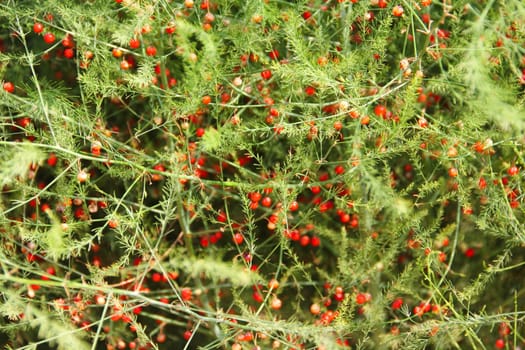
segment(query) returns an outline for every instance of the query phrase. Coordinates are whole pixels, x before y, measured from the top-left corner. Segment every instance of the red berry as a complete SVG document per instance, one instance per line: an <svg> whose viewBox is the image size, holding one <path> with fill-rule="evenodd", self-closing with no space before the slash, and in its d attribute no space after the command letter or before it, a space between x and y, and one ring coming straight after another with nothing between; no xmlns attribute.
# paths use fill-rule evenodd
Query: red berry
<svg viewBox="0 0 525 350"><path fill-rule="evenodd" d="M236 244L239 245L243 243L244 239L243 235L240 233L238 232L234 234L233 239Z"/></svg>
<svg viewBox="0 0 525 350"><path fill-rule="evenodd" d="M486 188L487 184L485 179L482 177L481 177L478 182L478 186L481 190Z"/></svg>
<svg viewBox="0 0 525 350"><path fill-rule="evenodd" d="M3 89L8 93L13 93L15 91L15 87L13 83L11 82L5 82L3 85Z"/></svg>
<svg viewBox="0 0 525 350"><path fill-rule="evenodd" d="M404 11L403 7L400 5L396 5L398 6L394 6L392 10L392 14L396 17L401 17L403 15Z"/></svg>
<svg viewBox="0 0 525 350"><path fill-rule="evenodd" d="M419 127L424 128L428 127L428 120L426 118L422 117L421 116L418 120L418 123Z"/></svg>
<svg viewBox="0 0 525 350"><path fill-rule="evenodd" d="M305 88L305 92L308 96L312 96L316 93L316 89L312 86L309 86Z"/></svg>
<svg viewBox="0 0 525 350"><path fill-rule="evenodd" d="M65 58L72 59L74 56L74 50L72 48L68 48L64 50L63 54Z"/></svg>
<svg viewBox="0 0 525 350"><path fill-rule="evenodd" d="M268 54L270 59L274 59L275 60L279 58L279 54L278 50L275 49L273 50Z"/></svg>
<svg viewBox="0 0 525 350"><path fill-rule="evenodd" d="M165 33L167 34L171 34L175 33L176 29L176 27L174 23L170 23L170 25L165 28Z"/></svg>
<svg viewBox="0 0 525 350"><path fill-rule="evenodd" d="M401 308L403 304L403 299L401 298L397 298L392 302L391 306L392 310L396 310Z"/></svg>
<svg viewBox="0 0 525 350"><path fill-rule="evenodd" d="M511 329L508 323L505 322L501 322L498 328L498 332L502 338L503 337L507 336L511 333Z"/></svg>
<svg viewBox="0 0 525 350"><path fill-rule="evenodd" d="M272 290L276 290L279 286L279 281L277 279L273 278L269 281L268 286L268 288Z"/></svg>
<svg viewBox="0 0 525 350"><path fill-rule="evenodd" d="M311 304L310 308L310 312L314 315L318 315L320 313L321 309L319 304L315 303Z"/></svg>
<svg viewBox="0 0 525 350"><path fill-rule="evenodd" d="M221 94L221 102L224 104L228 103L230 101L231 97L231 95L229 93L225 92Z"/></svg>
<svg viewBox="0 0 525 350"><path fill-rule="evenodd" d="M113 48L112 51L112 56L116 58L118 58L122 57L123 53L123 51L119 48Z"/></svg>
<svg viewBox="0 0 525 350"><path fill-rule="evenodd" d="M157 164L153 166L153 169L158 171L163 172L165 171L165 168L163 164Z"/></svg>
<svg viewBox="0 0 525 350"><path fill-rule="evenodd" d="M108 222L108 226L113 229L117 228L119 223L118 224L118 220L114 219L110 219Z"/></svg>
<svg viewBox="0 0 525 350"><path fill-rule="evenodd" d="M497 339L495 343L495 348L500 349L504 349L505 347L505 343L504 339L500 339L502 338L498 339Z"/></svg>
<svg viewBox="0 0 525 350"><path fill-rule="evenodd" d="M130 63L126 60L122 60L120 63L120 68L123 70L127 70L131 68L131 67Z"/></svg>
<svg viewBox="0 0 525 350"><path fill-rule="evenodd" d="M44 28L43 24L39 23L40 22L36 22L35 24L34 22L33 29L34 33L38 34L42 33Z"/></svg>
<svg viewBox="0 0 525 350"><path fill-rule="evenodd" d="M515 165L511 166L508 170L508 174L511 176L514 176L518 174L519 172L519 168L516 166Z"/></svg>
<svg viewBox="0 0 525 350"><path fill-rule="evenodd" d="M340 175L344 174L345 170L343 166L341 165L339 165L334 168L334 172L338 175Z"/></svg>
<svg viewBox="0 0 525 350"><path fill-rule="evenodd" d="M130 39L129 43L129 47L133 49L136 49L140 47L140 41L138 39L134 38Z"/></svg>
<svg viewBox="0 0 525 350"><path fill-rule="evenodd" d="M250 200L253 202L259 202L261 200L262 196L259 192L251 192L249 195Z"/></svg>
<svg viewBox="0 0 525 350"><path fill-rule="evenodd" d="M319 194L321 192L322 188L319 186L312 186L310 189L313 194Z"/></svg>
<svg viewBox="0 0 525 350"><path fill-rule="evenodd" d="M200 243L201 247L205 248L209 246L210 240L208 237L204 236L200 238ZM213 241L212 243L214 243Z"/></svg>
<svg viewBox="0 0 525 350"><path fill-rule="evenodd" d="M355 299L357 304L361 305L366 303L366 302L370 300L370 299L367 295L368 293L360 293L356 295L356 299Z"/></svg>
<svg viewBox="0 0 525 350"><path fill-rule="evenodd" d="M72 36L69 33L61 42L63 47L68 48L73 48L75 44L74 43Z"/></svg>
<svg viewBox="0 0 525 350"><path fill-rule="evenodd" d="M155 272L153 273L151 278L153 282L158 283L162 281L162 274L158 273L159 272Z"/></svg>
<svg viewBox="0 0 525 350"><path fill-rule="evenodd" d="M387 113L387 109L386 106L379 104L375 106L374 111L375 115L380 117L385 118Z"/></svg>
<svg viewBox="0 0 525 350"><path fill-rule="evenodd" d="M217 216L217 221L222 223L226 222L227 218L227 217L226 213L225 213L221 211Z"/></svg>
<svg viewBox="0 0 525 350"><path fill-rule="evenodd" d="M288 231L287 235L289 239L291 239L293 241L299 241L300 237L301 237L300 234L299 230L293 229L295 230Z"/></svg>
<svg viewBox="0 0 525 350"><path fill-rule="evenodd" d="M158 333L157 338L156 336L156 341L159 343L164 343L166 341L166 337L165 333Z"/></svg>
<svg viewBox="0 0 525 350"><path fill-rule="evenodd" d="M205 129L203 128L198 128L195 133L196 136L200 138L201 137L205 134Z"/></svg>
<svg viewBox="0 0 525 350"><path fill-rule="evenodd" d="M192 291L191 289L186 287L181 289L181 297L183 301L187 301L191 300L192 296Z"/></svg>
<svg viewBox="0 0 525 350"><path fill-rule="evenodd" d="M272 204L272 199L269 197L263 197L261 201L261 205L265 207L270 207Z"/></svg>
<svg viewBox="0 0 525 350"><path fill-rule="evenodd" d="M262 79L267 80L268 80L272 77L272 73L271 70L265 70L261 72L261 75Z"/></svg>
<svg viewBox="0 0 525 350"><path fill-rule="evenodd" d="M271 308L275 310L279 310L282 306L282 300L276 297L274 297L271 302Z"/></svg>
<svg viewBox="0 0 525 350"><path fill-rule="evenodd" d="M311 240L309 236L307 235L302 235L300 238L299 242L301 246L305 247L306 246L310 244L310 240Z"/></svg>
<svg viewBox="0 0 525 350"><path fill-rule="evenodd" d="M336 292L334 296L334 299L338 302L340 302L344 300L344 294L343 292L339 293Z"/></svg>
<svg viewBox="0 0 525 350"><path fill-rule="evenodd" d="M56 154L52 153L50 153L48 158L47 160L47 164L52 167L56 165L57 161L57 157Z"/></svg>
<svg viewBox="0 0 525 350"><path fill-rule="evenodd" d="M155 46L148 46L146 49L146 54L149 56L155 56L157 52L157 50Z"/></svg>
<svg viewBox="0 0 525 350"><path fill-rule="evenodd" d="M359 304L360 305L364 304L365 302L366 304L366 298L364 294L362 293L358 293L360 294L357 294L355 298L355 302Z"/></svg>
<svg viewBox="0 0 525 350"><path fill-rule="evenodd" d="M206 105L210 104L212 99L211 98L209 95L205 95L207 96L203 96L201 102L205 105Z"/></svg>
<svg viewBox="0 0 525 350"><path fill-rule="evenodd" d="M55 35L53 33L47 32L49 33L44 34L43 38L45 42L45 43L50 44L54 43L56 39Z"/></svg>

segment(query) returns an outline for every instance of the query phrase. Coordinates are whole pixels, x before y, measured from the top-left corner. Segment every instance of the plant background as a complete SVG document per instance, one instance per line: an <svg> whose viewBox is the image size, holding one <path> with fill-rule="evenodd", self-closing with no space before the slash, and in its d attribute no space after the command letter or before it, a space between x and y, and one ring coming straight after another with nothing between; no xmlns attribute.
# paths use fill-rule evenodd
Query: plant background
<svg viewBox="0 0 525 350"><path fill-rule="evenodd" d="M456 349L517 348L523 344L523 169L525 5L520 1L238 1L98 0L88 1L6 1L0 1L0 76L4 84L0 97L1 197L0 207L1 331L7 349L118 349L131 348L237 349L268 348Z"/></svg>

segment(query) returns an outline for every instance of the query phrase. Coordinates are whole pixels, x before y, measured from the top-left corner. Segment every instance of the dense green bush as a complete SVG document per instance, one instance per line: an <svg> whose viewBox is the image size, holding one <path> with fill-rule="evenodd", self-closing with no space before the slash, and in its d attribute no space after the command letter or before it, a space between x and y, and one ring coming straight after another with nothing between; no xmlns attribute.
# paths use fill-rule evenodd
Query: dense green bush
<svg viewBox="0 0 525 350"><path fill-rule="evenodd" d="M523 284L525 231L523 206L525 45L525 4L520 0L405 0L217 1L125 0L0 0L0 166L2 194L0 205L0 331L7 349L391 349L518 349L524 345L525 288Z"/></svg>

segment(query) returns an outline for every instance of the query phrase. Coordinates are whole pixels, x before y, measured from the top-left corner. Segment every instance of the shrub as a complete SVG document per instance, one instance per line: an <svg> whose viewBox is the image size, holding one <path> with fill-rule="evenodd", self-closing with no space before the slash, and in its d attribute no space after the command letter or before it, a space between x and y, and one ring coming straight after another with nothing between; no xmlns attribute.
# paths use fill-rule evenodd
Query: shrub
<svg viewBox="0 0 525 350"><path fill-rule="evenodd" d="M525 5L520 1L432 1L336 0L299 2L127 0L6 1L0 3L1 155L0 248L1 326L6 348L111 349L249 349L282 348L307 349L369 348L376 349L518 348L522 346L524 217L522 188L524 159Z"/></svg>

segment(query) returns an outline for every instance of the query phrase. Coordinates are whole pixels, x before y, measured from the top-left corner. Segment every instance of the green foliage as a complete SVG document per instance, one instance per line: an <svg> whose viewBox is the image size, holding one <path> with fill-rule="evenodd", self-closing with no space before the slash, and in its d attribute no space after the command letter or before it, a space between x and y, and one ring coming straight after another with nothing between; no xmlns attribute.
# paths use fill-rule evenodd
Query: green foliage
<svg viewBox="0 0 525 350"><path fill-rule="evenodd" d="M523 347L523 286L518 282L523 273L524 215L523 209L525 45L525 5L520 1L383 1L343 0L285 1L53 0L25 1L0 1L0 152L0 315L0 332L6 336L5 348L110 349L125 347L195 349L302 348L307 349L449 349Z"/></svg>

